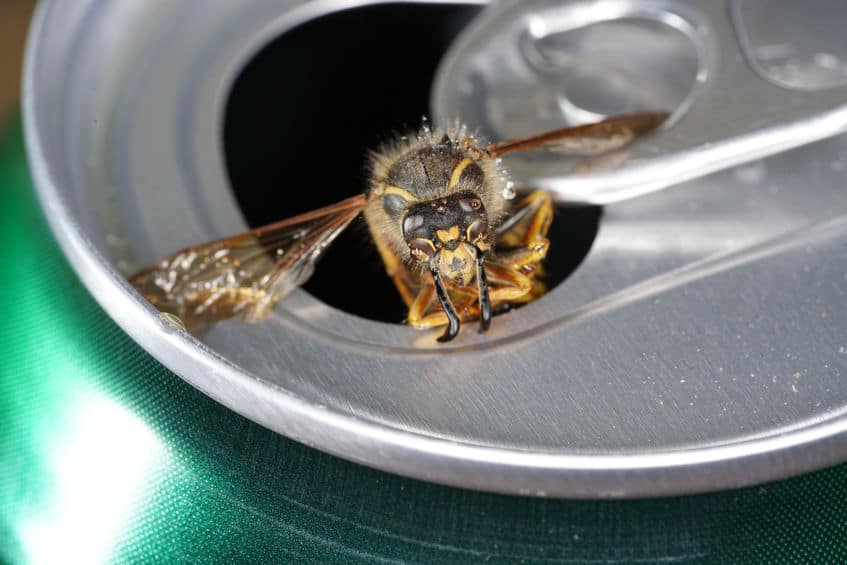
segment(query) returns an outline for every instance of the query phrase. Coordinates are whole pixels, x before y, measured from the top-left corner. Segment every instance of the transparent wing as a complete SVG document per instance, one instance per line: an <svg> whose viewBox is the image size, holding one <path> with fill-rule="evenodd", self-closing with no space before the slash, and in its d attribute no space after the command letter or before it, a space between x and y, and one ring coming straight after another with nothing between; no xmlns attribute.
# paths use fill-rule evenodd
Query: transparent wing
<svg viewBox="0 0 847 565"><path fill-rule="evenodd" d="M316 263L327 247L366 206L365 195L359 195L342 202L227 238L187 248L163 259L130 277L129 282L159 310L177 316L190 331L229 318L240 316L247 321L258 321L267 316L279 300L308 280Z"/></svg>
<svg viewBox="0 0 847 565"><path fill-rule="evenodd" d="M668 113L640 113L613 117L596 123L573 127L565 128L514 140L492 144L485 149L489 155L496 157L509 153L533 150L543 150L572 155L592 156L620 149L638 138L655 130L667 119Z"/></svg>

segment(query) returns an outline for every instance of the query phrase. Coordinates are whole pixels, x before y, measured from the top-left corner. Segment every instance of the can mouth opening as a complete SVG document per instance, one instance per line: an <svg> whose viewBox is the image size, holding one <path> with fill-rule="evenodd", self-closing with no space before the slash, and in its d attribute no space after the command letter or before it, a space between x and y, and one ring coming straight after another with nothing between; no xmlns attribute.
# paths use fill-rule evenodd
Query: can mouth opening
<svg viewBox="0 0 847 565"><path fill-rule="evenodd" d="M453 38L480 10L479 6L431 4L378 4L335 12L306 22L271 41L244 66L233 83L225 108L223 136L225 161L235 199L249 226L256 227L341 200L364 190L367 178L366 153L398 133L419 127L423 116L428 116L431 85L437 65ZM363 220L338 237L304 289L330 306L367 319L400 323L407 313L372 244ZM566 279L585 258L597 234L601 212L599 207L561 207L550 231L551 246L547 262L548 284L552 288Z"/></svg>

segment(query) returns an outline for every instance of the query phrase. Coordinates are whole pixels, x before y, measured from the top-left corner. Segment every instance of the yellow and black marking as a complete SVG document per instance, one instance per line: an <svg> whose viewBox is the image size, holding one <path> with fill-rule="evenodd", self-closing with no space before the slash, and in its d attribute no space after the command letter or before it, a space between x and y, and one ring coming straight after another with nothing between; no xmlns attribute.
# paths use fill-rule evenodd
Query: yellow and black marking
<svg viewBox="0 0 847 565"><path fill-rule="evenodd" d="M524 303L538 298L546 292L542 262L549 248L549 241L546 237L553 215L552 199L545 191L536 191L525 198L515 206L517 221L510 222L497 231L495 244L491 252L485 253L482 261L478 263L476 277L481 289L454 285L446 276L442 279L456 314L462 322L480 319L480 330L487 328L490 323L491 312L498 312L508 309L510 305ZM423 284L414 300L409 306L408 324L423 329L449 325L449 316L442 308L432 284Z"/></svg>
<svg viewBox="0 0 847 565"><path fill-rule="evenodd" d="M419 203L437 201L459 192L473 193L486 211L488 222L494 227L503 219L508 203L503 197L503 172L495 161L473 143L468 143L468 134L458 127L447 130L425 130L400 138L371 154L371 183L367 193L368 203L364 215L372 234L381 234L384 243L409 266L417 263L402 232L402 223L408 208ZM494 238L476 242L483 247L489 247Z"/></svg>
<svg viewBox="0 0 847 565"><path fill-rule="evenodd" d="M451 189L455 187L460 181L462 176L465 171L469 166L474 165L474 161L470 157L465 157L453 168L448 186Z"/></svg>
<svg viewBox="0 0 847 565"><path fill-rule="evenodd" d="M441 229L437 229L435 233L439 241L443 244L449 244L453 242L458 241L459 235L459 227L456 223L447 230Z"/></svg>
<svg viewBox="0 0 847 565"><path fill-rule="evenodd" d="M534 196L520 204L521 216L505 229L499 229L508 203L503 198L503 175L494 159L472 143L451 141L467 137L435 132L394 146L372 159L373 183L369 192L365 217L386 267L409 310L408 323L416 327L448 326L443 339L452 339L462 320L479 318L481 332L488 328L493 307L517 300L543 286L536 283L535 273L544 272L535 266L546 253L546 235L553 207L543 207L543 198ZM502 245L509 248L500 264L495 248ZM524 241L533 243L523 250Z"/></svg>

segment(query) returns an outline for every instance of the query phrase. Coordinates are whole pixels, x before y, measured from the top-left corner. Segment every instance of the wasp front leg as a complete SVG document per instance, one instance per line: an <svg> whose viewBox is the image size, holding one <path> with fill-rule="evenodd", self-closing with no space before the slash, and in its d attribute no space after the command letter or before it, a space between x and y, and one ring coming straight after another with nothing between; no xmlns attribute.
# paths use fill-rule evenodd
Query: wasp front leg
<svg viewBox="0 0 847 565"><path fill-rule="evenodd" d="M491 309L499 310L510 304L528 302L544 294L546 290L541 262L546 256L550 243L546 236L553 218L552 200L545 191L536 191L519 202L515 208L513 215L497 230L497 246L494 252L487 254L484 264ZM428 281L421 285L418 293L409 306L408 324L419 329L428 329L446 325L450 322L453 312L447 314L438 298L435 285ZM474 286L459 287L446 283L449 306L461 322L479 319L481 311L478 288Z"/></svg>
<svg viewBox="0 0 847 565"><path fill-rule="evenodd" d="M511 216L496 229L496 244L498 249L512 249L532 247L534 243L545 239L553 220L553 208L551 196L546 191L538 190L528 195L516 205Z"/></svg>
<svg viewBox="0 0 847 565"><path fill-rule="evenodd" d="M393 281L403 301L407 308L411 308L421 287L419 279L392 249L383 234L381 234L379 230L371 228L371 234L384 265L387 274Z"/></svg>
<svg viewBox="0 0 847 565"><path fill-rule="evenodd" d="M513 215L497 229L497 247L489 262L510 271L522 274L530 279L530 289L520 296L509 300L514 303L525 303L536 299L546 293L547 289L542 262L549 250L549 241L546 237L553 219L552 199L547 192L540 190L530 194L516 205ZM524 286L526 281L520 278L512 281L509 286Z"/></svg>
<svg viewBox="0 0 847 565"><path fill-rule="evenodd" d="M495 264L485 263L491 305L495 310L500 305L518 300L533 289L533 278ZM448 325L450 318L438 301L435 285L425 283L410 307L407 322L411 326L420 329L428 329ZM459 287L448 285L448 296L459 319L463 322L480 319L480 307L478 293L475 287Z"/></svg>

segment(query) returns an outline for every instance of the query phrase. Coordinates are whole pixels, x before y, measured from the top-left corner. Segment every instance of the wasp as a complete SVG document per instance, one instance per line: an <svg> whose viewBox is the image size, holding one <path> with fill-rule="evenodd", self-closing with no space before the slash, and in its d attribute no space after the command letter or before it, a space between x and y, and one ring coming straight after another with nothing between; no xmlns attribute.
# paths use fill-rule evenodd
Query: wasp
<svg viewBox="0 0 847 565"><path fill-rule="evenodd" d="M668 116L663 113L642 113L614 117L592 124L559 129L510 141L489 144L480 141L463 126L441 129L423 128L414 135L401 137L370 154L370 178L366 192L323 208L240 234L178 251L130 277L131 284L159 310L177 317L190 331L238 315L248 322L263 320L283 297L306 282L327 246L360 214L364 216L369 232L387 271L408 309L407 324L422 329L447 326L439 342L447 342L457 337L462 322L478 320L481 333L489 328L493 314L538 297L545 292L543 261L551 244L546 237L553 218L552 198L546 191L537 190L514 202L515 189L501 158L505 154L535 150L590 155L616 150L655 130Z"/></svg>

